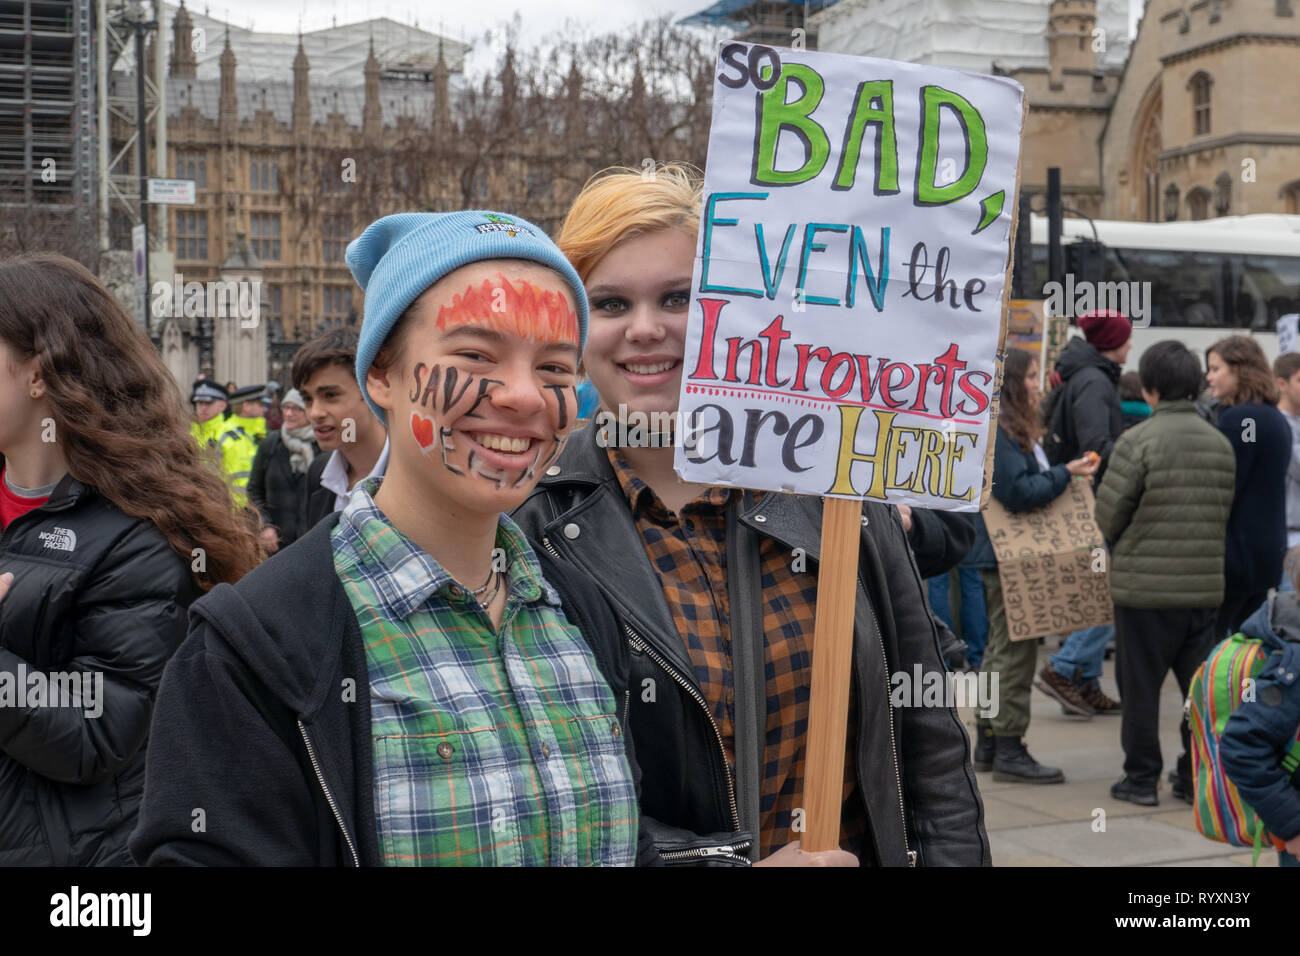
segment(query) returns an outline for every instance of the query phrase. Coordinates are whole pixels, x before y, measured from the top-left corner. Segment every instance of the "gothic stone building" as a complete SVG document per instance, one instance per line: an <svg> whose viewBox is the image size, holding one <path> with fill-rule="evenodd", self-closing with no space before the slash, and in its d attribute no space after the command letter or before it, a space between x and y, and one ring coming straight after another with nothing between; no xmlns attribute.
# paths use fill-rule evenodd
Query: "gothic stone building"
<svg viewBox="0 0 1300 956"><path fill-rule="evenodd" d="M263 277L262 309L270 350L269 376L287 381L287 364L297 345L326 329L358 323L362 295L344 261L345 246L365 223L352 222L342 197L367 170L356 160L406 136L412 128L447 121L454 80L466 47L394 21L378 20L299 35L294 49L292 37L243 30L189 12L183 2L171 20L167 84L167 139L169 176L196 181L197 204L165 207L168 244L184 282L217 280L232 256ZM183 324L186 346L192 338L201 346L193 363L210 370L214 362L211 318Z"/></svg>
<svg viewBox="0 0 1300 956"><path fill-rule="evenodd" d="M1160 221L1196 219L1227 215L1300 212L1300 85L1293 65L1300 57L1300 21L1295 14L1295 0L1149 0L1135 38L1127 38L1126 5L1112 0L970 0L966 17L953 21L951 5L937 0L843 0L815 17L820 49L892 58L1012 76L1025 87L1029 107L1022 147L1021 186L1032 194L1045 191L1047 167L1060 166L1065 201L1087 215L1106 219Z"/></svg>

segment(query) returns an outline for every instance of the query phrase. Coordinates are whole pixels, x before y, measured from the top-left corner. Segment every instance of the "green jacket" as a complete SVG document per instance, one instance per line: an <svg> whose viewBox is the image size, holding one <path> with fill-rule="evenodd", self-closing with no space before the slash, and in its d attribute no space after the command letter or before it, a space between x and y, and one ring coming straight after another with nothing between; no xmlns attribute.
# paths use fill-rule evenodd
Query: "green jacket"
<svg viewBox="0 0 1300 956"><path fill-rule="evenodd" d="M1096 521L1111 547L1110 591L1114 604L1137 609L1218 607L1224 595L1225 533L1234 492L1235 456L1229 441L1198 414L1191 400L1160 401L1148 420L1125 432L1117 441L1107 471L1096 496Z"/></svg>

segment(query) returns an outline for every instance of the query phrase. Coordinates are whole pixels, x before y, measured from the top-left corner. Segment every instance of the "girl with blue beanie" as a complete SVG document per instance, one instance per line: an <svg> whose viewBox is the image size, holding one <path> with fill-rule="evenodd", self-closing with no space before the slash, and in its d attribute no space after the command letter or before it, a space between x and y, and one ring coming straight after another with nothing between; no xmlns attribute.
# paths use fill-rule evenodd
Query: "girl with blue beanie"
<svg viewBox="0 0 1300 956"><path fill-rule="evenodd" d="M625 731L627 659L612 612L591 582L532 549L506 512L518 506L558 455L575 420L577 371L587 327L588 299L574 270L538 227L516 217L483 211L408 213L381 218L348 246L347 261L366 296L355 371L365 399L390 432L387 474L358 483L345 506L234 586L222 586L196 605L189 637L169 667L160 690L146 801L130 848L143 863L295 865L630 865L638 859L638 801ZM195 829L194 807L204 807L206 828Z"/></svg>

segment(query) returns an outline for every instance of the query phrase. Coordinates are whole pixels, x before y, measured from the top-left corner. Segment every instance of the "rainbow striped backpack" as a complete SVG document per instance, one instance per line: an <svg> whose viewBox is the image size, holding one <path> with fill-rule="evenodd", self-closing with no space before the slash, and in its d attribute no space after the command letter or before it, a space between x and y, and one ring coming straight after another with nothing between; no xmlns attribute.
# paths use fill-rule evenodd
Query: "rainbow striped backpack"
<svg viewBox="0 0 1300 956"><path fill-rule="evenodd" d="M1186 706L1190 729L1195 800L1194 809L1197 829L1206 838L1236 846L1253 847L1255 862L1266 839L1281 850L1283 842L1270 835L1255 813L1241 798L1236 787L1227 776L1220 762L1219 743L1229 717L1240 705L1247 680L1252 679L1263 669L1272 652L1261 640L1238 633L1216 645L1194 675L1190 684ZM1291 774L1300 762L1300 743L1300 739L1291 746L1281 765Z"/></svg>

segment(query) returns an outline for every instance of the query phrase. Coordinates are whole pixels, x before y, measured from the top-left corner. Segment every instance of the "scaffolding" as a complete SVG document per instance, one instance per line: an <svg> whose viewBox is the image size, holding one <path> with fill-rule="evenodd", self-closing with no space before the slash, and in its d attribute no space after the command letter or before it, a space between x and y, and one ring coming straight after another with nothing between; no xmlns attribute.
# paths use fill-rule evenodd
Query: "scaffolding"
<svg viewBox="0 0 1300 956"><path fill-rule="evenodd" d="M138 158L138 104L135 74L137 68L132 20L147 17L159 25L152 30L152 65L145 70L146 157L150 176L167 177L166 131L165 86L167 73L166 44L159 39L170 24L163 24L161 3L134 3L129 0L95 0L98 9L97 32L98 137L99 201L99 248L129 248L131 228L140 223L141 203ZM150 214L150 248L166 248L166 215Z"/></svg>
<svg viewBox="0 0 1300 956"><path fill-rule="evenodd" d="M840 0L719 0L707 8L690 15L679 21L682 25L727 28L734 31L736 39L752 43L779 46L790 46L794 29L805 29L805 45L810 49L816 49L815 30L808 27L807 16L836 4Z"/></svg>
<svg viewBox="0 0 1300 956"><path fill-rule="evenodd" d="M90 215L95 191L93 88L91 74L93 24L90 0L0 0L0 206L12 208L38 205L47 210L74 210Z"/></svg>

